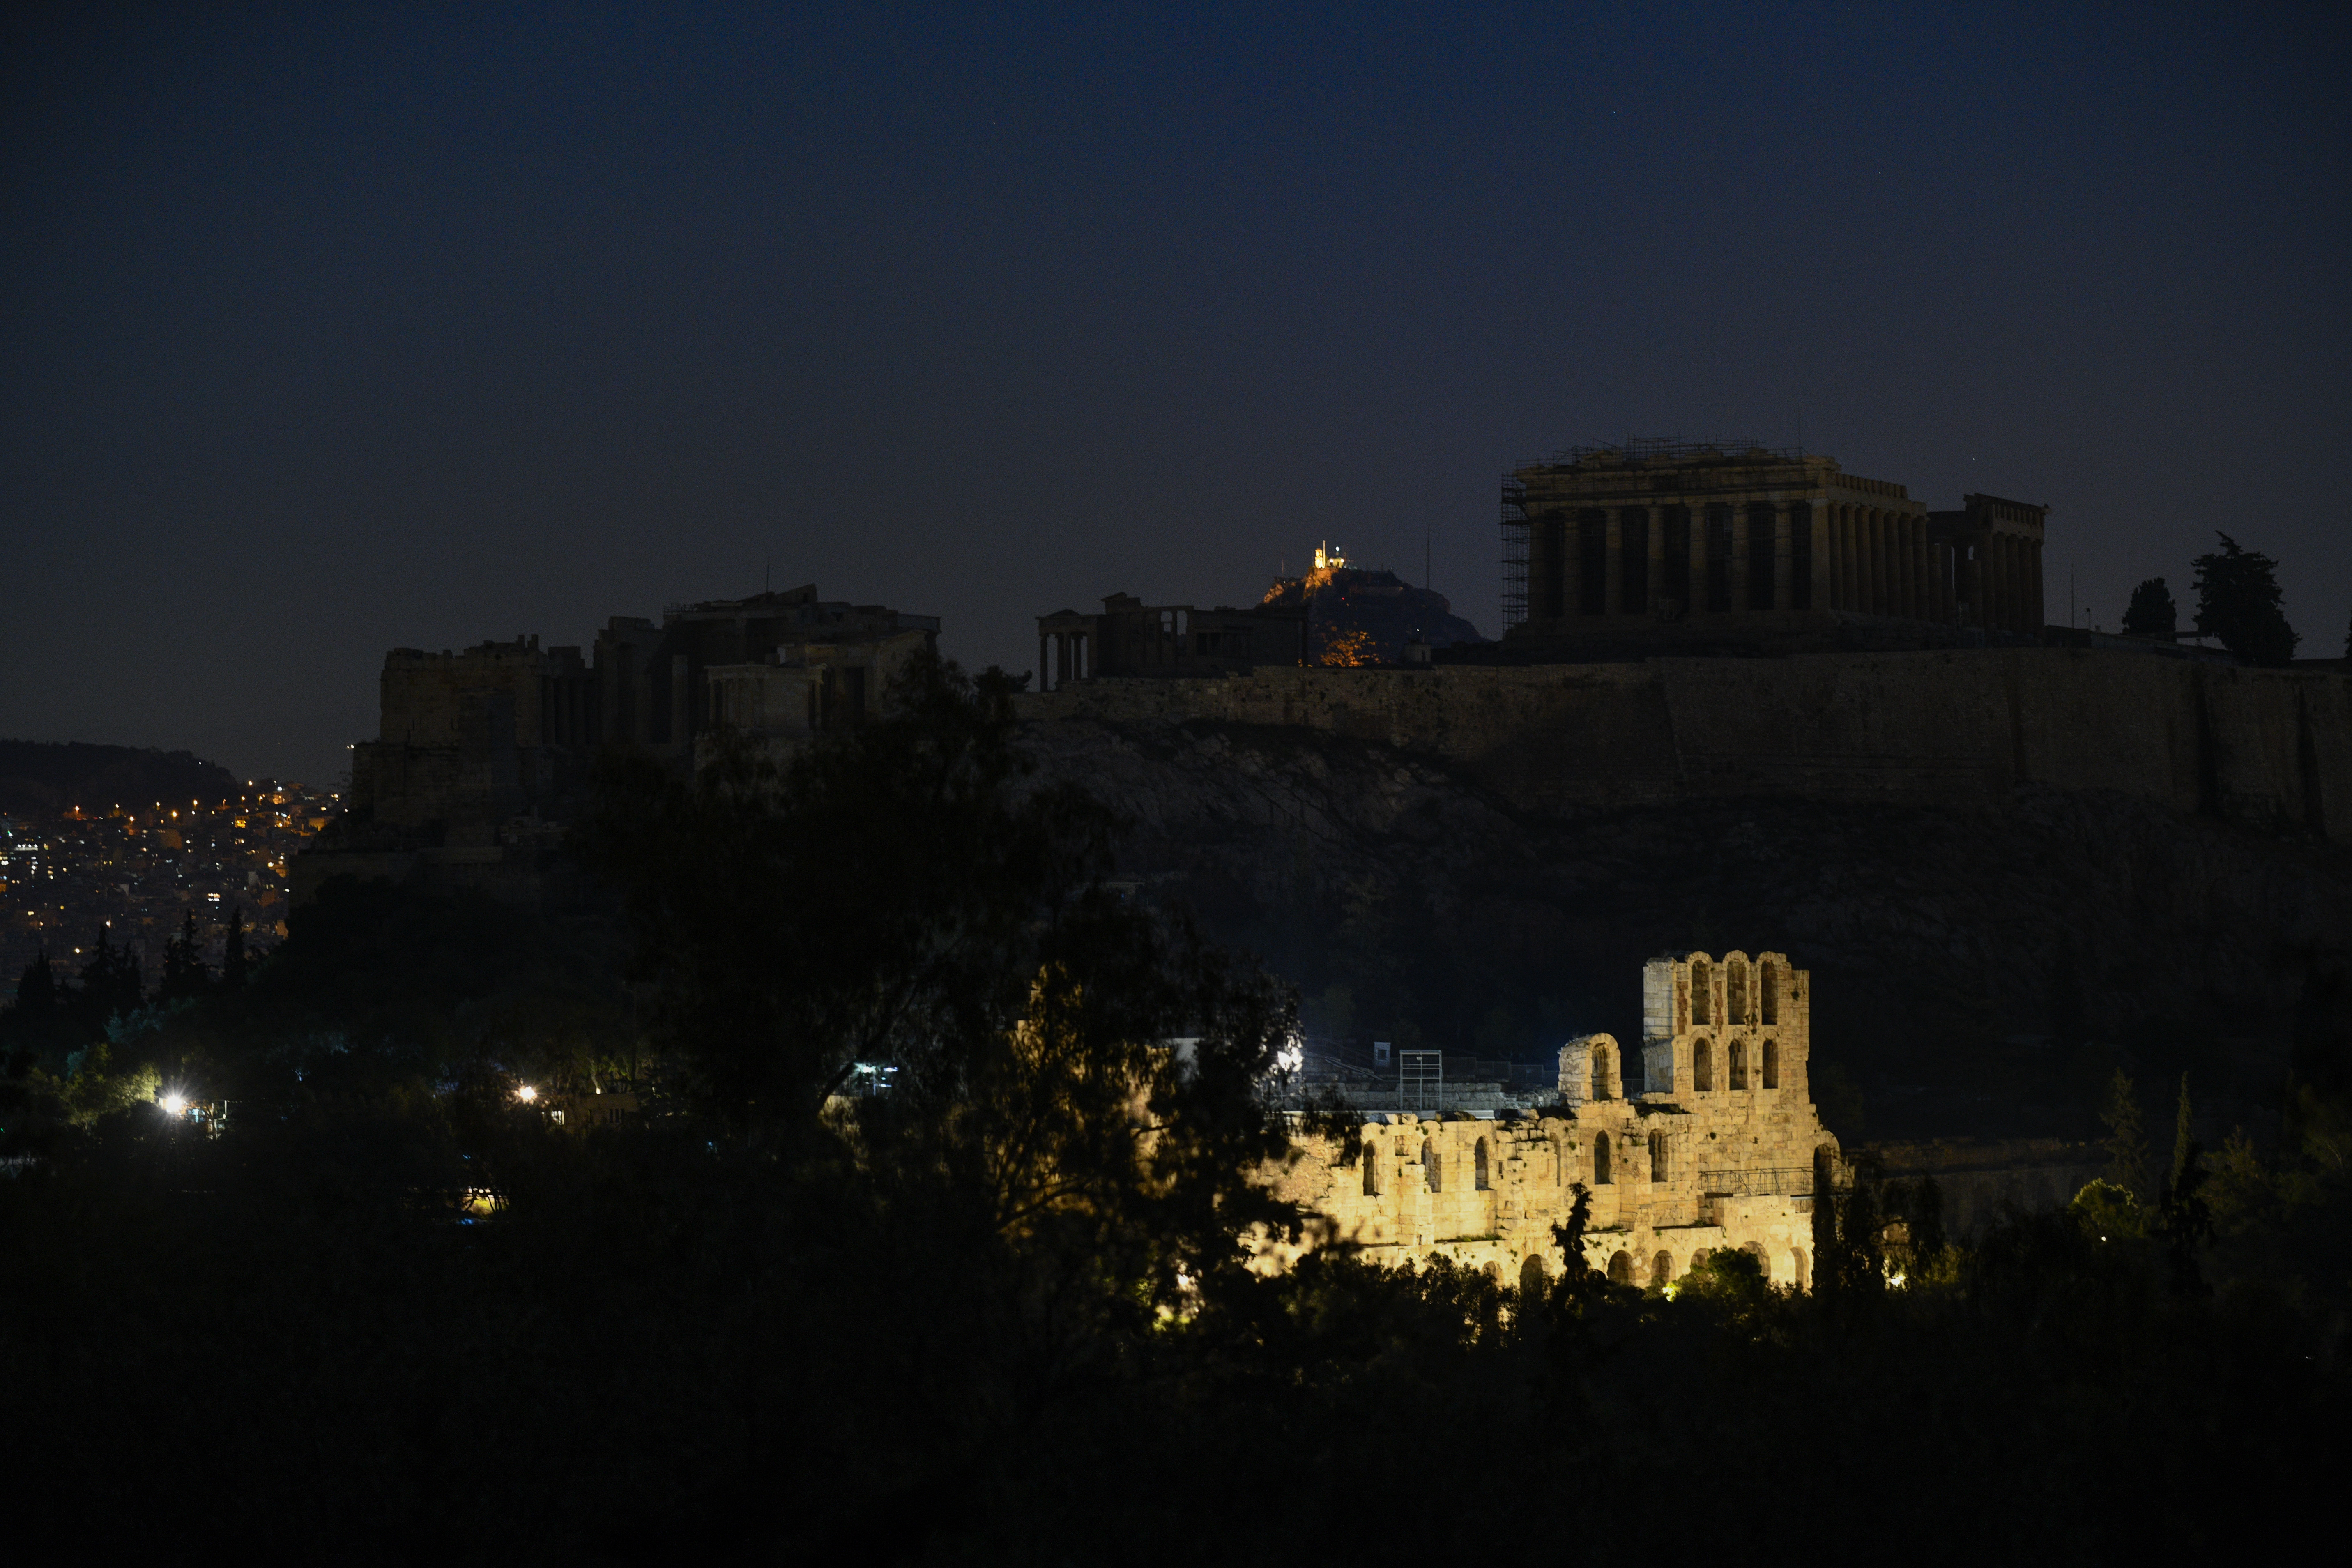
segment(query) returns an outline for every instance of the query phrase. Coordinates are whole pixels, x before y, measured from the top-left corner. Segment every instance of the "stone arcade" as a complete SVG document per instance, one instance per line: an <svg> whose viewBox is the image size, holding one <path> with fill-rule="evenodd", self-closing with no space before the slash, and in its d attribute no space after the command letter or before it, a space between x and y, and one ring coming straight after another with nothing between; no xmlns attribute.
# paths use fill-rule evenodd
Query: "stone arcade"
<svg viewBox="0 0 2352 1568"><path fill-rule="evenodd" d="M1556 1105L1485 1118L1401 1112L1366 1115L1354 1150L1300 1126L1276 1191L1321 1216L1329 1238L1356 1243L1369 1259L1395 1264L1444 1256L1515 1285L1558 1275L1564 1262L1551 1227L1567 1217L1579 1183L1592 1194L1585 1261L1622 1284L1666 1284L1712 1250L1730 1246L1756 1255L1772 1284L1804 1289L1811 1279L1811 1212L1816 1155L1836 1166L1838 1142L1819 1122L1808 1089L1810 977L1778 952L1655 958L1643 967L1643 1031L1636 1061L1608 1034L1581 1037L1560 1048ZM1266 1262L1287 1263L1297 1249L1267 1247Z"/></svg>

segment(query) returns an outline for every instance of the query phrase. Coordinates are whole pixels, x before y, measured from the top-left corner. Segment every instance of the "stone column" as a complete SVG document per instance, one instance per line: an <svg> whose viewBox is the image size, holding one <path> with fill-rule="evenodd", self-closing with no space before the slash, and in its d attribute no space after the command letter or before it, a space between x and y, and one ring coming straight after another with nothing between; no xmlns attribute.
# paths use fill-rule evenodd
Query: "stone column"
<svg viewBox="0 0 2352 1568"><path fill-rule="evenodd" d="M1557 542L1561 557L1557 569L1560 584L1562 619L1581 616L1581 521L1579 513L1570 510L1558 527Z"/></svg>
<svg viewBox="0 0 2352 1568"><path fill-rule="evenodd" d="M1679 509L1685 513L1684 528L1686 531L1685 546L1689 579L1685 589L1685 609L1686 616L1703 613L1707 604L1707 584L1712 554L1707 506L1703 502L1700 506Z"/></svg>
<svg viewBox="0 0 2352 1568"><path fill-rule="evenodd" d="M1793 548L1794 508L1776 505L1773 510L1774 550L1772 607L1776 612L1786 612L1793 607Z"/></svg>
<svg viewBox="0 0 2352 1568"><path fill-rule="evenodd" d="M1825 509L1829 517L1832 545L1832 588L1830 607L1842 611L1851 609L1853 587L1850 509L1843 503L1832 503Z"/></svg>
<svg viewBox="0 0 2352 1568"><path fill-rule="evenodd" d="M1925 518L1915 516L1908 521L1908 537L1911 548L1912 570L1910 577L1914 616L1919 619L1933 619L1932 556L1927 535L1927 526Z"/></svg>
<svg viewBox="0 0 2352 1568"><path fill-rule="evenodd" d="M1830 609L1832 598L1832 580L1829 507L1823 502L1811 505L1808 510L1808 526L1811 538L1811 554L1810 576L1811 607L1817 611Z"/></svg>
<svg viewBox="0 0 2352 1568"><path fill-rule="evenodd" d="M1645 508L1648 558L1645 603L1636 607L1636 613L1646 616L1660 596L1664 584L1664 558L1665 529L1664 520L1666 509L1662 507Z"/></svg>
<svg viewBox="0 0 2352 1568"><path fill-rule="evenodd" d="M1732 502L1727 541L1731 555L1727 576L1731 612L1738 613L1749 609L1749 583L1751 554L1748 547L1750 522L1748 501Z"/></svg>
<svg viewBox="0 0 2352 1568"><path fill-rule="evenodd" d="M1050 634L1041 633L1039 640L1039 658L1037 670L1039 690L1052 689L1051 668L1049 660Z"/></svg>
<svg viewBox="0 0 2352 1568"><path fill-rule="evenodd" d="M2044 596L2045 581L2042 569L2043 542L2038 540L2030 542L2028 548L2028 566L2030 576L2028 602L2031 611L2032 625L2027 629L2039 637L2046 622L2046 611Z"/></svg>
<svg viewBox="0 0 2352 1568"><path fill-rule="evenodd" d="M1605 552L1603 595L1603 614L1612 617L1622 612L1622 514L1620 509L1611 508L1605 511L1603 523Z"/></svg>
<svg viewBox="0 0 2352 1568"><path fill-rule="evenodd" d="M1988 625L1990 629L2004 631L2008 629L2010 613L2007 570L2008 566L2008 541L1996 532L1989 532L1988 582L1989 585Z"/></svg>
<svg viewBox="0 0 2352 1568"><path fill-rule="evenodd" d="M1889 535L1888 516L1884 508L1869 508L1869 516L1870 609L1874 615L1885 616L1891 612L1890 578L1891 539Z"/></svg>

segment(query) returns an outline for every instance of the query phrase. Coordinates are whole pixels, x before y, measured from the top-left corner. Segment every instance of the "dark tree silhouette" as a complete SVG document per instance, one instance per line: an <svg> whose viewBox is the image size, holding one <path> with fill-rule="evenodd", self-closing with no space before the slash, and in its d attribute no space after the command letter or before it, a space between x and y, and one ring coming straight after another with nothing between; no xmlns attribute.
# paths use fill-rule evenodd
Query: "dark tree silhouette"
<svg viewBox="0 0 2352 1568"><path fill-rule="evenodd" d="M83 1006L96 1026L115 1016L137 1010L144 997L138 961L127 945L112 942L110 922L101 928L94 952L84 965L79 977L79 990Z"/></svg>
<svg viewBox="0 0 2352 1568"><path fill-rule="evenodd" d="M234 991L242 988L247 980L250 966L246 942L246 926L240 907L232 905L226 940L220 983L223 989Z"/></svg>
<svg viewBox="0 0 2352 1568"><path fill-rule="evenodd" d="M203 996L211 987L210 971L203 959L193 911L184 911L182 931L166 946L158 997L170 1002Z"/></svg>
<svg viewBox="0 0 2352 1568"><path fill-rule="evenodd" d="M2215 637L2232 653L2261 666L2284 666L2292 661L2299 639L2283 614L2281 591L2276 581L2276 560L2242 548L2227 533L2217 533L2221 549L2194 559L2198 601L2196 623L2199 633Z"/></svg>
<svg viewBox="0 0 2352 1568"><path fill-rule="evenodd" d="M2110 1133L2105 1142L2110 1156L2106 1178L2144 1204L2151 1197L2151 1182L2144 1123L2134 1083L2119 1068L2110 1080L2107 1100L2099 1116Z"/></svg>
<svg viewBox="0 0 2352 1568"><path fill-rule="evenodd" d="M2164 578L2159 576L2142 581L2134 591L2123 618L2121 630L2128 635L2171 639L2178 635L2178 609Z"/></svg>
<svg viewBox="0 0 2352 1568"><path fill-rule="evenodd" d="M27 1025L46 1024L61 1004L60 988L44 947L26 966L17 982L13 1009L16 1023Z"/></svg>

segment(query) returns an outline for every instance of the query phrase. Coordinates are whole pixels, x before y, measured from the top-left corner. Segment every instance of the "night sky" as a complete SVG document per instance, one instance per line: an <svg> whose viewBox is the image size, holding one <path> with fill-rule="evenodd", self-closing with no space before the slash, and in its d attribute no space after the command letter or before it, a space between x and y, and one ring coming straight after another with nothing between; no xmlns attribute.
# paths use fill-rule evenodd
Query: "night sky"
<svg viewBox="0 0 2352 1568"><path fill-rule="evenodd" d="M2342 7L1623 7L1265 13L1193 5L1158 9L572 7L64 9L13 26L0 83L5 426L0 436L0 735L191 748L239 770L330 784L373 724L382 652L515 636L584 644L606 616L815 581L827 595L942 616L951 654L1028 668L1036 615L1127 590L1160 602L1247 603L1324 537L1419 581L1426 535L1437 587L1490 634L1497 630L1496 475L1519 459L1628 433L1797 441L1946 507L1969 489L2051 504L2051 618L2064 619L2070 563L2095 619L2113 627L2132 583L2162 573L2186 605L2189 560L2221 528L2276 556L2305 656L2340 654L2352 593L2347 458L2352 129Z"/></svg>

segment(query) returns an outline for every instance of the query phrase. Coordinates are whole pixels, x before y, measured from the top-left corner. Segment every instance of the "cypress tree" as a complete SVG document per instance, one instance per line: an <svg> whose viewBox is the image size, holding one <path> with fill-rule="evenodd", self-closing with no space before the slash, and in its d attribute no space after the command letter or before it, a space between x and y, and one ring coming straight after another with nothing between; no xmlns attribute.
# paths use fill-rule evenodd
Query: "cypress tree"
<svg viewBox="0 0 2352 1568"><path fill-rule="evenodd" d="M245 940L246 928L240 906L232 905L230 922L225 944L223 963L220 980L223 988L232 990L242 987L247 980L248 966Z"/></svg>
<svg viewBox="0 0 2352 1568"><path fill-rule="evenodd" d="M37 951L36 958L24 969L16 986L14 1012L18 1020L28 1023L45 1021L53 1014L59 1001L58 983L44 947Z"/></svg>
<svg viewBox="0 0 2352 1568"><path fill-rule="evenodd" d="M182 931L166 945L162 980L159 995L167 1001L199 996L208 988L210 976L201 955L193 911L184 911Z"/></svg>
<svg viewBox="0 0 2352 1568"><path fill-rule="evenodd" d="M2132 1080L2118 1067L2111 1080L2106 1106L2099 1115L2109 1130L2107 1178L2145 1205L2151 1195L2148 1157L2142 1118Z"/></svg>

